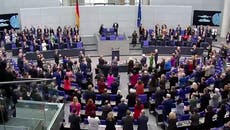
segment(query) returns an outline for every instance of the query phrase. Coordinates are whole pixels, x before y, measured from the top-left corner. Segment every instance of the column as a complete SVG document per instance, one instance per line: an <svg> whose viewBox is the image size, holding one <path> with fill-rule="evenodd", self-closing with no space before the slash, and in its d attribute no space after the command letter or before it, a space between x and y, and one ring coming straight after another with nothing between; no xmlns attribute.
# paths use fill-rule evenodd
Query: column
<svg viewBox="0 0 230 130"><path fill-rule="evenodd" d="M229 26L230 20L230 0L224 0L224 7L222 13L223 14L222 17L221 33L221 37L226 37L227 32L230 30L229 27L230 29L230 24Z"/></svg>

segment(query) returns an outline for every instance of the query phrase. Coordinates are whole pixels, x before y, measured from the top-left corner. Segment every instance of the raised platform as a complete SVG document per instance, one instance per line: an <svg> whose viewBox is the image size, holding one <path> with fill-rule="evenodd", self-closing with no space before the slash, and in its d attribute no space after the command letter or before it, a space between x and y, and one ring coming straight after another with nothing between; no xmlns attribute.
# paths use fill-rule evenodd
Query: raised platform
<svg viewBox="0 0 230 130"><path fill-rule="evenodd" d="M148 54L153 53L155 49L158 49L158 53L160 54L169 55L173 53L175 53L175 51L177 47L175 46L143 46L143 50L142 48L143 54ZM192 55L191 49L193 48L191 47L181 47L181 55ZM196 54L201 55L203 54L203 48L197 48L198 52L197 50L198 53Z"/></svg>
<svg viewBox="0 0 230 130"><path fill-rule="evenodd" d="M101 55L111 55L112 53L113 48L114 50L118 50L120 51L120 55L129 55L129 39L128 41L126 37L124 40L118 40L120 39L114 40L101 40L99 36L100 35L97 35L98 45L98 54Z"/></svg>

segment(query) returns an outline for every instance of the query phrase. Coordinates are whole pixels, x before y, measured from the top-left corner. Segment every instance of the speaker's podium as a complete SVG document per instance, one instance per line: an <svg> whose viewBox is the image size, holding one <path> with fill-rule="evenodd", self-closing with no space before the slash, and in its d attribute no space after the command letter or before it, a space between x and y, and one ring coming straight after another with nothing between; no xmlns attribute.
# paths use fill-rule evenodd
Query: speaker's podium
<svg viewBox="0 0 230 130"><path fill-rule="evenodd" d="M111 55L111 50L117 48L119 48L119 54L122 55L129 55L129 45L130 41L126 38L123 40L115 39L117 40L100 40L100 36L98 35L97 34L98 48L98 54L101 55ZM114 53L118 53L116 52L114 52ZM114 51L116 51L115 49ZM112 52L113 54L113 50Z"/></svg>
<svg viewBox="0 0 230 130"><path fill-rule="evenodd" d="M118 62L120 59L120 53L119 49L121 48L112 48L112 62L114 58L117 57Z"/></svg>

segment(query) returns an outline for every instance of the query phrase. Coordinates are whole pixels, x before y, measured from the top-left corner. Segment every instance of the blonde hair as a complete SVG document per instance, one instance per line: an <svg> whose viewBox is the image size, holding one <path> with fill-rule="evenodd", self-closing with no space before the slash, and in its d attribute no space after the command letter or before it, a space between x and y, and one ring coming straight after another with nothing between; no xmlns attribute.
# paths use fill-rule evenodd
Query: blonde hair
<svg viewBox="0 0 230 130"><path fill-rule="evenodd" d="M112 119L113 121L114 117L113 112L109 112L107 115L107 119L111 121Z"/></svg>
<svg viewBox="0 0 230 130"><path fill-rule="evenodd" d="M171 119L176 119L177 118L175 113L174 112L170 112L168 118Z"/></svg>

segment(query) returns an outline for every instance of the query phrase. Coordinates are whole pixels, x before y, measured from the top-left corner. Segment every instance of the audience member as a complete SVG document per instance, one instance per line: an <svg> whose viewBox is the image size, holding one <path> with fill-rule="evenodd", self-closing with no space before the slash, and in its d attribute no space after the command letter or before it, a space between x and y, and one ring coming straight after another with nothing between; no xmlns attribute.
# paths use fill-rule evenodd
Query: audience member
<svg viewBox="0 0 230 130"><path fill-rule="evenodd" d="M118 107L117 119L122 119L122 117L124 117L126 113L126 112L129 108L127 104L125 102L125 98L123 98L122 97L121 102L122 103L118 104L117 108Z"/></svg>
<svg viewBox="0 0 230 130"><path fill-rule="evenodd" d="M113 112L109 112L107 115L106 123L106 127L105 130L116 130L115 126L116 122L115 118L114 117Z"/></svg>
<svg viewBox="0 0 230 130"><path fill-rule="evenodd" d="M96 115L92 110L90 116L88 116L88 123L89 121L88 129L91 130L99 130L99 126L100 120L97 116L96 118Z"/></svg>
<svg viewBox="0 0 230 130"><path fill-rule="evenodd" d="M138 126L137 130L148 130L148 123L147 125L149 118L148 120L148 115L147 117L144 110L142 110L140 116L137 121L138 122Z"/></svg>
<svg viewBox="0 0 230 130"><path fill-rule="evenodd" d="M96 115L96 106L93 101L92 99L89 99L87 102L85 110L85 115L88 116Z"/></svg>
<svg viewBox="0 0 230 130"><path fill-rule="evenodd" d="M130 93L126 96L126 98L128 101L128 107L134 107L134 106L136 103L136 90L134 89L130 89Z"/></svg>
<svg viewBox="0 0 230 130"><path fill-rule="evenodd" d="M140 99L138 99L137 98L136 103L134 107L134 114L133 115L134 119L138 119L140 116L141 112L144 108L144 105L142 104Z"/></svg>
<svg viewBox="0 0 230 130"><path fill-rule="evenodd" d="M78 101L78 98L77 97L73 97L73 101L70 105L70 111L71 113L74 109L76 112L75 114L79 116L80 116L81 112L80 113L81 109L81 105Z"/></svg>
<svg viewBox="0 0 230 130"><path fill-rule="evenodd" d="M110 113L112 110L112 108L108 101L107 102L106 100L105 105L102 106L102 114L101 118L104 119L106 119L109 112Z"/></svg>
<svg viewBox="0 0 230 130"><path fill-rule="evenodd" d="M205 114L204 127L205 130L209 130L213 127L214 127L213 117L215 114L213 110L212 106L207 106L207 110Z"/></svg>
<svg viewBox="0 0 230 130"><path fill-rule="evenodd" d="M77 114L75 113L77 113L76 109L74 109L71 111L71 115L69 117L70 126L70 130L80 130L81 129L80 126L81 119L79 115Z"/></svg>
<svg viewBox="0 0 230 130"><path fill-rule="evenodd" d="M127 109L126 116L122 118L122 122L123 130L134 130L133 123L134 120L132 116L131 117L131 112L128 110Z"/></svg>
<svg viewBox="0 0 230 130"><path fill-rule="evenodd" d="M168 116L168 126L167 130L177 130L178 129L176 124L177 120L176 114L174 112L170 112Z"/></svg>

